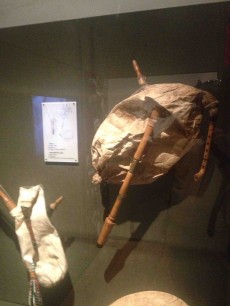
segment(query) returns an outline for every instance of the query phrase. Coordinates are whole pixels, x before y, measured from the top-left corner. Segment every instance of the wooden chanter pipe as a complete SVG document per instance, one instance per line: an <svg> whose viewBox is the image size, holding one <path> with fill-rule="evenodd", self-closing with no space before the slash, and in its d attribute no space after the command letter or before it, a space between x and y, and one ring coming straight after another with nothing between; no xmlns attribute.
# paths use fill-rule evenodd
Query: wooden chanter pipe
<svg viewBox="0 0 230 306"><path fill-rule="evenodd" d="M101 248L104 244L115 223L116 218L120 207L126 194L132 179L134 175L134 171L140 160L142 156L150 137L153 133L154 125L155 121L159 118L159 114L155 106L154 107L149 118L145 131L135 153L129 169L122 184L117 197L112 208L110 213L105 220L97 241L97 246ZM147 84L145 79L141 73L138 64L134 59L133 66L135 71L137 75L138 82L140 86L145 86Z"/></svg>
<svg viewBox="0 0 230 306"><path fill-rule="evenodd" d="M204 154L200 170L194 175L194 180L197 182L204 176L206 171L209 158L211 146L213 133L214 131L214 122L210 121L212 122L209 123L208 130L207 138L204 151Z"/></svg>
<svg viewBox="0 0 230 306"><path fill-rule="evenodd" d="M218 104L214 103L209 106L209 122L207 136L206 141L203 158L200 169L194 176L194 179L196 182L200 180L205 174L207 167L210 153L212 141L212 139L215 127L215 123L218 115L218 110L217 105Z"/></svg>

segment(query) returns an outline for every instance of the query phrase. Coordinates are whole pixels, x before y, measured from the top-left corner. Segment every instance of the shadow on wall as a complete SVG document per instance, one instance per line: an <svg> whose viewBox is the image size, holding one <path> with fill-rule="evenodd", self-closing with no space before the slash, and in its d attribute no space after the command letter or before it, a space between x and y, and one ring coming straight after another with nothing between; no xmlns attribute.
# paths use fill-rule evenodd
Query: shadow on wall
<svg viewBox="0 0 230 306"><path fill-rule="evenodd" d="M190 195L203 196L210 182L216 163L223 174L219 192L212 208L209 218L209 222L207 228L207 235L214 236L216 223L218 216L221 211L224 215L224 219L228 225L229 221L229 158L222 158L224 153L227 157L229 144L226 139L225 134L220 137L216 137L220 134L216 133L214 137L212 154L217 158L211 158L209 164L206 175L202 181L198 183L194 181L193 176L199 168L202 158L204 147L204 143L201 141L196 144L190 152L185 155L169 172L151 184L147 185L142 185L130 186L127 196L120 210L116 223L119 224L129 221L139 222L139 225L125 244L121 249L117 251L110 263L105 272L105 280L108 282L123 268L125 261L141 240L149 228L161 211L166 210L173 206L178 204ZM104 218L108 215L121 186L115 185L110 185L106 184L101 186L102 197L104 208Z"/></svg>
<svg viewBox="0 0 230 306"><path fill-rule="evenodd" d="M138 226L133 232L128 240L122 248L117 251L110 263L105 272L105 279L107 283L123 268L125 261L133 250L135 249L151 225L161 212L168 209L173 206L178 204L190 195L194 195L201 196L204 192L207 185L202 182L195 182L193 177L199 168L202 159L204 143L200 141L166 174L162 176L152 183L145 185L130 185L127 195L119 212L116 224L121 224L127 221L139 222ZM102 202L104 209L104 218L108 215L119 191L120 185L102 184L101 186ZM210 165L207 175L206 180L210 180L213 170L213 166Z"/></svg>

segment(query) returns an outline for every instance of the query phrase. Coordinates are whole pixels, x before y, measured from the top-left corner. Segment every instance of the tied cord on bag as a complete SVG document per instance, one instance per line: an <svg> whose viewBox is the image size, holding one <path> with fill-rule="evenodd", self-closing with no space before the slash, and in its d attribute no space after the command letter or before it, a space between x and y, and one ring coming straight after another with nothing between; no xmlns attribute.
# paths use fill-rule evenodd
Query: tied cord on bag
<svg viewBox="0 0 230 306"><path fill-rule="evenodd" d="M42 306L43 304L42 296L40 291L40 287L35 271L35 266L36 265L32 264L32 268L29 271L30 282L29 283L29 292L28 301L30 306Z"/></svg>

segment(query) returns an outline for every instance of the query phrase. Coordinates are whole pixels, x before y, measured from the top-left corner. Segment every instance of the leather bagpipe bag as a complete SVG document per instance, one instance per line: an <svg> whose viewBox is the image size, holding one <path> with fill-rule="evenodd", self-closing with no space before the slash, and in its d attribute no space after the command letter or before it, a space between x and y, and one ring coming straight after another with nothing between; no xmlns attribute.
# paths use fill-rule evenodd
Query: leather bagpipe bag
<svg viewBox="0 0 230 306"><path fill-rule="evenodd" d="M16 207L9 212L15 220L15 230L19 241L21 256L29 272L34 270L38 279L40 285L48 288L53 287L65 277L67 270L67 262L61 240L55 227L51 223L46 212L46 207L43 187L40 185L35 186L21 187L20 186L18 202ZM37 245L39 257L36 262L34 261L35 255L34 245L27 227L25 218L22 212L22 207L26 207L31 213L30 219L35 241Z"/></svg>
<svg viewBox="0 0 230 306"><path fill-rule="evenodd" d="M117 104L111 111L99 127L93 139L91 148L92 158L92 164L96 171L91 181L96 184L103 182L118 184L122 183L133 159L134 154L141 140L148 122L152 109L155 108L159 111L160 118L154 122L154 128L152 136L149 140L140 162L135 170L135 174L132 179L131 184L146 184L152 182L165 173L181 159L197 142L205 109L217 104L216 98L209 93L191 86L178 83L168 83L162 84L146 85L126 99Z"/></svg>

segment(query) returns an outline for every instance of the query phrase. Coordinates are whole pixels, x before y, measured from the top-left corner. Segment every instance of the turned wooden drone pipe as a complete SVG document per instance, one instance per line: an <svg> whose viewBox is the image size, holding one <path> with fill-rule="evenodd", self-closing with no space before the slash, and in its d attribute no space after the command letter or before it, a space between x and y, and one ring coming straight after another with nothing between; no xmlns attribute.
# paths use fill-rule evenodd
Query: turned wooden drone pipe
<svg viewBox="0 0 230 306"><path fill-rule="evenodd" d="M10 197L7 193L2 186L1 184L0 186L0 197L2 197L3 201L4 201L6 206L9 211L10 211L17 206L16 205L15 203Z"/></svg>
<svg viewBox="0 0 230 306"><path fill-rule="evenodd" d="M53 203L51 203L49 207L51 208L49 209L55 210L60 203L62 202L63 198L63 196L58 197Z"/></svg>
<svg viewBox="0 0 230 306"><path fill-rule="evenodd" d="M55 210L56 210L59 205L62 201L63 200L63 196L59 196L61 197L58 197L55 201L50 204L48 210L47 208L47 213L48 217L51 217L54 211Z"/></svg>
<svg viewBox="0 0 230 306"><path fill-rule="evenodd" d="M133 161L131 162L130 167L128 171L122 184L117 197L111 210L110 214L106 218L103 226L97 241L97 246L101 248L104 244L108 236L112 229L115 224L115 220L117 216L120 207L125 197L131 181L133 177L134 173L134 171L140 160L142 156L146 146L149 140L149 137L151 137L153 132L154 121L156 121L159 116L157 111L153 110L149 119L146 129L142 138L134 155Z"/></svg>
<svg viewBox="0 0 230 306"><path fill-rule="evenodd" d="M137 60L133 60L132 62L135 73L136 72L138 84L141 86L147 85L146 79L145 76L143 76L140 70L139 66L136 61Z"/></svg>
<svg viewBox="0 0 230 306"><path fill-rule="evenodd" d="M118 195L115 201L110 213L105 220L97 241L97 246L101 248L104 244L115 223L116 218L120 207L126 194L134 174L134 172L142 156L150 137L152 136L155 121L159 118L159 113L155 106L150 115L145 131L141 140L138 146L134 155L133 160L130 165L130 167L120 188ZM138 81L141 86L146 84L145 78L142 75L136 61L134 59L133 65L137 75Z"/></svg>

